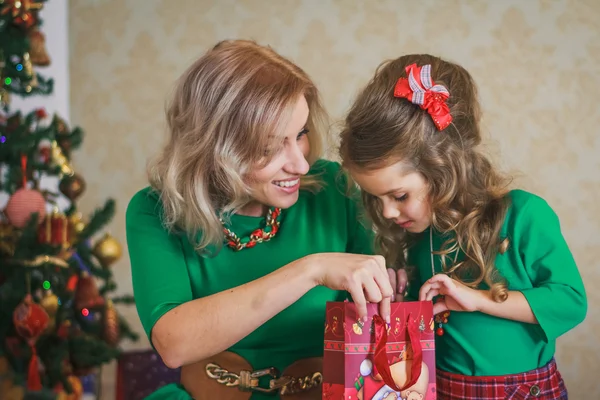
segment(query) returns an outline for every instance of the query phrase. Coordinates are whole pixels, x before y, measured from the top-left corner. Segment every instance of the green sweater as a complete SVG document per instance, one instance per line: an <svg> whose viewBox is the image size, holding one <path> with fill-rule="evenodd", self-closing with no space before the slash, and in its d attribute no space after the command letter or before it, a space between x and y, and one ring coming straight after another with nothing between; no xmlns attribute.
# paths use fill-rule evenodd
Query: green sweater
<svg viewBox="0 0 600 400"><path fill-rule="evenodd" d="M127 241L131 263L133 286L137 310L143 326L149 338L154 325L165 313L188 301L221 292L260 278L301 257L319 252L344 252L372 254L372 237L359 221L356 203L345 196L347 189L341 176L339 164L322 160L313 165L310 174L319 174L324 185L317 193L301 190L298 203L283 211L280 231L271 241L237 252L225 246L214 258L205 258L198 255L185 237L167 233L161 222L161 206L157 195L147 187L134 195L128 207L126 218ZM323 355L325 307L327 301L339 301L346 298L346 294L323 287L316 287L229 349L245 358L256 369L275 367L282 371L297 359ZM260 226L263 217L233 215L230 228L239 236L245 236ZM152 399L190 399L189 395L178 385L168 385L151 395ZM251 399L272 399L275 397L256 394Z"/></svg>
<svg viewBox="0 0 600 400"><path fill-rule="evenodd" d="M436 357L437 367L444 371L471 376L494 376L524 372L543 366L554 357L556 339L583 321L587 310L587 301L584 286L571 252L562 234L558 218L546 201L525 191L515 190L510 193L511 204L501 231L501 237L509 239L510 244L506 253L496 256L496 268L507 281L509 290L523 292L539 324L529 324L496 317L478 312L451 312L443 336L436 336ZM408 254L409 265L418 266L418 282L411 282L411 297L418 296L418 289L432 274L429 235L428 229ZM439 250L444 242L442 236L433 234L433 250ZM435 256L435 272L441 272L441 261L439 256ZM480 289L488 289L483 284Z"/></svg>

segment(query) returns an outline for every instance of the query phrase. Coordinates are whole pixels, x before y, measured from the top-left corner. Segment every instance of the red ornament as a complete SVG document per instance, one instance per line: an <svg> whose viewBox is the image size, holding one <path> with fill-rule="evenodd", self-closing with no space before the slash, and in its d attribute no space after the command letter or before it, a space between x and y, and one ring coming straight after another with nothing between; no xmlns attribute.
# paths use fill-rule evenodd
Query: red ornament
<svg viewBox="0 0 600 400"><path fill-rule="evenodd" d="M77 275L73 275L69 277L66 287L69 292L73 292L76 290L79 278L79 276Z"/></svg>
<svg viewBox="0 0 600 400"><path fill-rule="evenodd" d="M436 334L439 336L443 336L445 332L443 328L441 327L440 327L436 329Z"/></svg>
<svg viewBox="0 0 600 400"><path fill-rule="evenodd" d="M104 306L105 302L104 298L100 294L94 279L89 274L82 274L79 278L75 295L75 307L80 310L85 309L93 309L97 307Z"/></svg>
<svg viewBox="0 0 600 400"><path fill-rule="evenodd" d="M18 334L26 340L31 349L32 354L29 365L27 384L28 389L34 391L38 391L42 389L41 380L39 372L38 358L35 344L40 335L44 332L49 322L49 316L43 307L33 302L31 295L29 293L25 298L23 302L19 304L13 313L13 323Z"/></svg>
<svg viewBox="0 0 600 400"><path fill-rule="evenodd" d="M53 212L52 215L47 215L38 228L38 242L46 244L67 246L68 242L69 226L67 218L65 215L57 212Z"/></svg>
<svg viewBox="0 0 600 400"><path fill-rule="evenodd" d="M38 224L44 219L46 212L46 201L42 194L38 191L25 188L20 188L10 198L4 211L10 223L17 228L22 228L26 226L32 214L38 212Z"/></svg>
<svg viewBox="0 0 600 400"><path fill-rule="evenodd" d="M42 119L46 117L47 115L47 114L44 108L40 108L35 111L36 115L39 119Z"/></svg>
<svg viewBox="0 0 600 400"><path fill-rule="evenodd" d="M63 321L59 327L56 332L57 336L63 339L66 339L69 335L71 325L70 321Z"/></svg>
<svg viewBox="0 0 600 400"><path fill-rule="evenodd" d="M50 161L51 153L51 148L49 147L42 147L40 150L40 158L42 162L46 164Z"/></svg>
<svg viewBox="0 0 600 400"><path fill-rule="evenodd" d="M43 7L43 4L32 0L5 0L1 14L4 15L10 14L13 18L13 23L18 26L27 29L33 27L37 22L37 11Z"/></svg>

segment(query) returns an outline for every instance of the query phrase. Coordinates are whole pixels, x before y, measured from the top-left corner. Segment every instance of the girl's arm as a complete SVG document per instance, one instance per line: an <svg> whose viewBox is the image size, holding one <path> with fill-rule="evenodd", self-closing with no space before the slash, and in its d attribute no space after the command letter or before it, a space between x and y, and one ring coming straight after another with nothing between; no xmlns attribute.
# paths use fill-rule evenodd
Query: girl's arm
<svg viewBox="0 0 600 400"><path fill-rule="evenodd" d="M445 295L445 299L434 306L434 312L441 312L447 309L459 311L479 311L499 317L523 322L539 324L542 334L549 340L553 340L576 326L584 320L587 310L587 299L584 286L575 262L561 231L559 221L555 213L544 200L531 194L522 204L516 203L519 208L513 222L510 251L516 251L521 264L514 267L523 269L531 281L532 287L517 291L509 291L508 300L499 304L492 300L488 291L471 289L445 275L436 275L426 282L420 290L420 298L429 300L438 295Z"/></svg>

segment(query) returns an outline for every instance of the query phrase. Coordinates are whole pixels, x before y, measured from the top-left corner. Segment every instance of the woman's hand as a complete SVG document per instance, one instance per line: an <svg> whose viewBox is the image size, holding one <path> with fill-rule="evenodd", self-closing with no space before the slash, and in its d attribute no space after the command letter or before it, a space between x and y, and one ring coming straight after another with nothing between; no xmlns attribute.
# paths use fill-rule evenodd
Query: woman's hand
<svg viewBox="0 0 600 400"><path fill-rule="evenodd" d="M444 274L436 274L426 282L421 288L419 292L419 301L430 301L437 295L443 296L434 304L433 309L434 315L447 310L472 312L481 310L481 307L486 298L484 291L472 289Z"/></svg>
<svg viewBox="0 0 600 400"><path fill-rule="evenodd" d="M388 268L387 270L391 285L394 292L391 299L392 302L399 302L403 301L406 293L408 283L408 279L407 274L405 269L393 270L395 269Z"/></svg>
<svg viewBox="0 0 600 400"><path fill-rule="evenodd" d="M387 271L384 257L377 255L373 256L369 255L338 253L319 253L304 258L312 264L316 284L324 286L334 290L343 290L349 292L356 306L359 318L366 320L367 316L367 302L374 303L380 303L380 316L389 323L390 317L390 304L393 291Z"/></svg>

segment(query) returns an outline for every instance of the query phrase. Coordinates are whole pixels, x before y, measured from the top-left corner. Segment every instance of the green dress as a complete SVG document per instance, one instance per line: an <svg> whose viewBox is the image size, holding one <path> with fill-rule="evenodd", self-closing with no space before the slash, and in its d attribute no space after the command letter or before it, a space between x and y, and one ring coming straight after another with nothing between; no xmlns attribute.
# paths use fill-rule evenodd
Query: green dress
<svg viewBox="0 0 600 400"><path fill-rule="evenodd" d="M361 222L357 198L345 196L348 191L338 163L320 160L311 169L311 174L318 174L323 182L323 188L315 193L301 190L297 203L282 212L281 228L272 240L238 252L225 247L213 258L199 256L184 236L169 234L161 223L161 206L157 195L148 188L139 191L131 200L126 213L127 241L132 271L133 288L138 313L148 338L156 321L168 311L188 301L217 293L260 278L295 260L307 255L322 252L343 252L372 254L372 234ZM256 369L275 367L282 371L296 360L307 357L322 356L324 335L325 306L327 301L345 300L348 294L319 286L312 289L297 301L229 349L245 358ZM240 236L245 236L260 226L263 218L237 215L233 215L230 228ZM152 399L191 399L180 385L172 384L160 389L148 398ZM251 399L272 399L277 397L256 393Z"/></svg>
<svg viewBox="0 0 600 400"><path fill-rule="evenodd" d="M508 238L510 242L507 252L496 257L496 266L499 272L507 281L509 290L522 292L540 324L529 324L496 317L478 312L451 312L443 336L436 336L436 358L437 368L452 373L471 376L495 376L519 373L542 367L554 357L556 339L583 321L587 310L587 298L582 280L573 257L562 234L558 218L546 201L530 193L520 190L515 190L510 193L511 204L501 230L501 238ZM418 266L418 280L411 283L411 297L418 297L418 289L432 274L429 229L408 253L409 265ZM433 250L439 250L445 241L439 234L433 233ZM435 273L442 270L439 256L434 256ZM483 284L480 289L488 289Z"/></svg>

